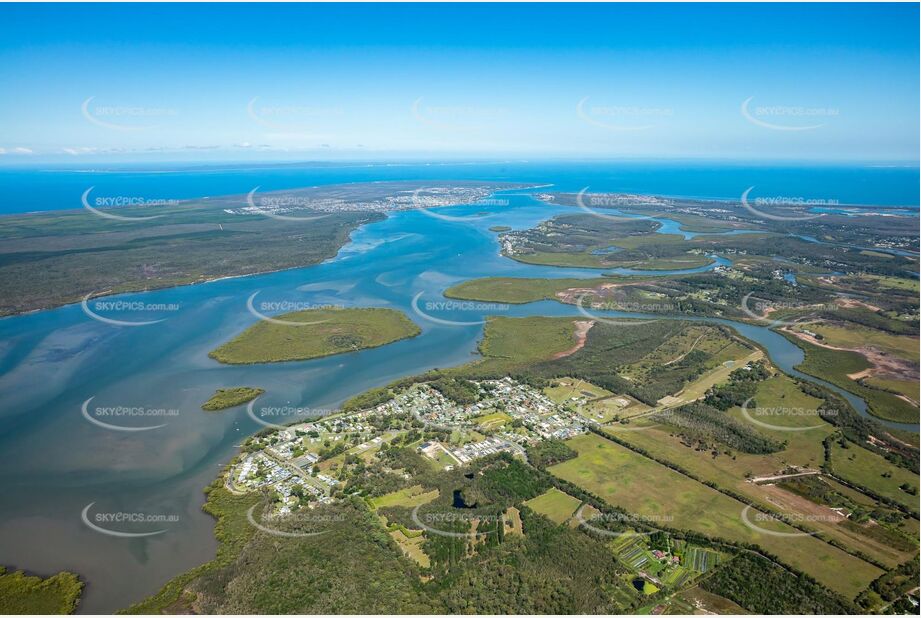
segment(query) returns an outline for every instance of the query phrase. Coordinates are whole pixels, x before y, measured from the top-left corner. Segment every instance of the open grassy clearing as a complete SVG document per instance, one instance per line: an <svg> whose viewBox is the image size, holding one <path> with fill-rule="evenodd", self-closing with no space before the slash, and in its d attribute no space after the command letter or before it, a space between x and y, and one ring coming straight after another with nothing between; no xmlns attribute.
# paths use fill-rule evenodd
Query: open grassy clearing
<svg viewBox="0 0 921 618"><path fill-rule="evenodd" d="M422 331L401 311L381 308L353 308L349 309L323 309L300 311L276 316L272 319L285 323L260 321L248 328L235 338L212 351L209 355L220 362L230 364L247 364L304 360L380 346L417 335Z"/></svg>
<svg viewBox="0 0 921 618"><path fill-rule="evenodd" d="M821 439L832 431L830 425L820 430L805 432L785 432L789 436L793 436L787 450L768 455L752 455L736 452L731 455L721 454L715 458L709 451L697 451L665 426L653 427L643 431L620 430L615 425L605 429L624 441L653 453L658 457L681 467L698 478L715 483L720 487L743 495L769 509L803 519L807 526L824 534L887 565L896 566L910 557L903 549L874 539L860 528L850 529L840 524L840 518L829 508L816 505L782 490L778 487L747 482L744 476L770 476L782 471L788 464L816 469L821 465L823 457ZM855 492L867 506L875 503L870 498ZM802 434L813 434L813 438L804 438ZM908 533L916 535L918 531Z"/></svg>
<svg viewBox="0 0 921 618"><path fill-rule="evenodd" d="M571 401L573 397L581 397L589 400L599 398L612 396L614 394L609 391L584 380L576 378L562 378L556 381L550 386L543 389L544 394L545 394L554 401L561 404Z"/></svg>
<svg viewBox="0 0 921 618"><path fill-rule="evenodd" d="M712 386L726 382L731 372L751 362L756 362L764 358L764 353L760 350L750 351L739 346L732 351L743 355L731 360L727 360L683 388L679 392L659 402L670 406L679 405L703 398Z"/></svg>
<svg viewBox="0 0 921 618"><path fill-rule="evenodd" d="M845 326L829 324L812 324L802 327L821 335L825 344L836 347L855 349L865 346L873 346L897 357L917 362L919 358L919 338L902 335L895 335L853 324Z"/></svg>
<svg viewBox="0 0 921 618"><path fill-rule="evenodd" d="M918 278L909 278L863 274L858 277L885 288L917 292L921 291L921 285Z"/></svg>
<svg viewBox="0 0 921 618"><path fill-rule="evenodd" d="M419 505L425 504L437 498L439 494L438 490L425 491L421 485L414 485L385 495L370 499L371 506L375 510L386 507L401 506L412 508Z"/></svg>
<svg viewBox="0 0 921 618"><path fill-rule="evenodd" d="M552 488L543 494L537 497L523 503L536 512L545 516L552 521L559 524L566 522L580 505L581 501L555 488Z"/></svg>
<svg viewBox="0 0 921 618"><path fill-rule="evenodd" d="M579 453L578 457L549 468L552 473L585 489L637 515L652 519L663 516L670 519L662 523L667 527L689 529L711 536L746 543L754 543L814 577L825 585L849 598L853 598L874 579L882 573L880 569L812 537L781 537L755 531L743 522L742 513L745 505L651 460L593 434L572 438L566 443ZM776 521L757 521L758 526L776 532L796 533L795 529Z"/></svg>
<svg viewBox="0 0 921 618"><path fill-rule="evenodd" d="M884 563L894 566L908 558L903 550L874 540L860 529L848 529L842 526L833 512L773 487L749 482L747 477L773 476L792 466L815 470L820 468L824 460L823 439L834 432L834 428L810 412L818 408L820 401L805 394L785 374L776 374L759 384L755 398L758 407L749 408L749 415L757 420L778 426L777 431L755 425L756 432L770 438L787 443L782 451L766 454L751 454L735 451L728 453L722 448L698 450L696 445L686 440L670 425L655 425L650 421L625 425L609 425L605 430L620 439L645 450L686 470L696 477L745 496L767 508L809 520L807 524L856 550L861 551ZM739 408L732 408L725 413L742 422L748 422ZM858 496L860 504L873 505L874 501L866 495L847 489ZM790 428L814 428L804 431L785 431ZM777 413L761 415L759 409Z"/></svg>
<svg viewBox="0 0 921 618"><path fill-rule="evenodd" d="M417 536L408 536L400 529L390 531L390 536L397 544L405 555L421 566L425 568L429 567L431 563L429 556L423 551L422 546L425 541L425 537L421 534Z"/></svg>
<svg viewBox="0 0 921 618"><path fill-rule="evenodd" d="M921 397L919 397L919 388L921 388L918 380L911 379L909 380L901 380L872 376L862 380L866 384L877 389L888 391L903 395L909 398L915 402L921 401Z"/></svg>
<svg viewBox="0 0 921 618"><path fill-rule="evenodd" d="M487 431L500 429L512 421L512 417L503 412L494 412L471 419L481 430L485 430Z"/></svg>
<svg viewBox="0 0 921 618"><path fill-rule="evenodd" d="M730 600L702 589L695 585L693 588L683 591L670 600L664 613L668 615L691 614L699 613L724 615L729 614L749 614L745 609Z"/></svg>
<svg viewBox="0 0 921 618"><path fill-rule="evenodd" d="M857 445L849 444L847 448L843 448L836 441L831 447L831 466L834 473L845 480L870 489L878 494L896 501L915 510L918 509L919 499L917 494L913 495L899 488L905 483L917 492L919 488L919 477L906 469L895 466L879 455Z"/></svg>

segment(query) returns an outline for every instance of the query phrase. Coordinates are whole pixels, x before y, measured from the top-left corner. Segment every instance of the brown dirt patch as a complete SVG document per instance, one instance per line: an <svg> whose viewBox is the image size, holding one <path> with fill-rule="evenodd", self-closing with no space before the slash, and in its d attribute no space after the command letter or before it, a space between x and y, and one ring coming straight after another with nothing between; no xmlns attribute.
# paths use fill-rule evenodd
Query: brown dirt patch
<svg viewBox="0 0 921 618"><path fill-rule="evenodd" d="M570 349L555 354L552 358L557 359L566 357L578 351L584 347L587 337L589 331L595 322L592 320L580 320L574 322L575 326L575 330L576 344Z"/></svg>

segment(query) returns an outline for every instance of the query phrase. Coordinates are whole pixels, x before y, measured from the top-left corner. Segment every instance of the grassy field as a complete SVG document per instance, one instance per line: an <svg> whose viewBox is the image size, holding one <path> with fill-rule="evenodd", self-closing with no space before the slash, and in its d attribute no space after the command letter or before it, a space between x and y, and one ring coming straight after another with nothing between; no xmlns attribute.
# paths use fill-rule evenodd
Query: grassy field
<svg viewBox="0 0 921 618"><path fill-rule="evenodd" d="M250 387L232 387L234 388L219 389L201 406L203 410L210 411L222 410L240 405L249 402L265 392L263 389Z"/></svg>
<svg viewBox="0 0 921 618"><path fill-rule="evenodd" d="M755 430L766 437L786 442L784 450L774 453L757 455L738 452L715 454L709 450L699 451L674 433L674 429L666 425L655 426L650 422L607 426L605 430L620 439L645 450L686 470L698 478L746 496L770 509L809 519L808 525L857 550L861 551L883 563L895 566L909 557L903 550L877 541L857 529L849 529L839 524L836 518L811 517L819 512L831 516L830 512L764 485L748 482L747 476L771 476L793 465L815 470L821 467L824 459L823 439L834 432L833 427L809 412L819 407L820 401L801 392L791 379L783 374L777 374L759 384L755 397L758 407L779 411L785 408L791 412L760 416L755 408L748 413L757 420L778 426L778 431L756 425ZM844 487L848 495L861 504L874 505L873 499ZM725 412L741 422L748 422L737 407ZM783 429L816 427L805 431L787 431ZM648 429L636 431L645 425Z"/></svg>
<svg viewBox="0 0 921 618"><path fill-rule="evenodd" d="M406 556L425 568L429 567L431 563L429 556L423 551L422 546L425 541L424 535L414 536L407 536L403 530L398 529L390 532L390 536L397 544Z"/></svg>
<svg viewBox="0 0 921 618"><path fill-rule="evenodd" d="M919 502L918 495L912 495L901 489L900 485L906 483L917 491L919 487L919 477L902 468L895 466L879 455L856 445L849 444L849 448L845 449L835 442L831 450L831 462L834 473L844 479L868 488L881 495L892 499L917 511Z"/></svg>
<svg viewBox="0 0 921 618"><path fill-rule="evenodd" d="M693 614L702 610L706 612L720 615L733 614L749 614L745 609L726 598L713 594L696 586L682 592L670 601L665 612L666 615Z"/></svg>
<svg viewBox="0 0 921 618"><path fill-rule="evenodd" d="M877 389L894 392L908 397L917 403L921 397L919 397L919 382L916 380L899 380L886 378L882 378L873 376L863 380L866 384Z"/></svg>
<svg viewBox="0 0 921 618"><path fill-rule="evenodd" d="M764 353L760 350L750 351L738 346L730 352L737 355L736 359L726 361L685 386L682 390L669 399L669 405L677 405L698 400L704 397L709 389L713 386L727 381L731 372L751 362L755 362L764 358Z"/></svg>
<svg viewBox="0 0 921 618"><path fill-rule="evenodd" d="M554 381L553 385L543 389L544 394L557 403L561 404L569 402L572 397L580 396L592 399L612 396L614 394L609 391L584 380L573 378L562 378L562 379Z"/></svg>
<svg viewBox="0 0 921 618"><path fill-rule="evenodd" d="M545 493L524 503L526 505L534 511L543 515L552 521L559 524L566 522L580 505L581 501L555 488L551 488Z"/></svg>
<svg viewBox="0 0 921 618"><path fill-rule="evenodd" d="M808 329L821 335L824 339L823 343L836 347L854 349L864 346L872 346L880 349L896 357L918 362L919 358L919 338L902 335L895 335L853 324L843 326L828 324L810 324Z"/></svg>
<svg viewBox="0 0 921 618"><path fill-rule="evenodd" d="M663 525L667 527L693 530L707 535L745 543L755 543L850 599L882 573L880 569L812 537L789 537L775 536L753 530L744 523L741 515L745 505L651 460L593 434L572 438L566 443L579 453L578 457L552 467L551 472L637 515L652 519L664 517ZM778 522L758 521L757 526L777 532L796 533L794 529Z"/></svg>
<svg viewBox="0 0 921 618"><path fill-rule="evenodd" d="M821 425L818 429L807 431L774 431L760 427L755 428L760 434L779 440L787 440L786 448L778 453L754 454L735 452L730 456L723 454L713 457L710 451L700 452L682 444L681 438L674 434L674 429L667 425L652 426L652 422L647 422L648 430L636 431L642 425L638 422L622 427L617 424L605 427L605 431L685 468L701 478L735 490L746 491L754 487L745 478L746 472L756 476L771 475L789 465L795 465L816 468L821 465L824 456L822 440L833 431L833 427L814 416L798 414L772 416L765 420L782 428ZM758 406L768 408L784 406L799 410L812 410L817 408L820 401L802 393L791 379L781 373L760 383L756 395ZM725 412L742 422L747 422L736 407ZM751 409L750 415L760 421L755 411Z"/></svg>
<svg viewBox="0 0 921 618"><path fill-rule="evenodd" d="M865 279L885 288L917 292L921 289L918 278L907 278L864 274L859 277Z"/></svg>
<svg viewBox="0 0 921 618"><path fill-rule="evenodd" d="M9 615L24 614L71 614L76 608L84 585L75 574L67 572L61 572L47 578L25 575L22 571L8 572L0 566L0 613Z"/></svg>
<svg viewBox="0 0 921 618"><path fill-rule="evenodd" d="M437 490L425 491L421 485L414 485L394 492L370 499L371 507L376 510L385 507L401 506L411 508L427 503L438 497L439 491Z"/></svg>
<svg viewBox="0 0 921 618"><path fill-rule="evenodd" d="M418 335L422 330L401 311L381 308L354 308L350 309L323 309L294 312L277 316L273 319L294 323L311 323L302 327L261 321L251 326L238 336L214 350L208 355L220 362L228 364L247 364L304 360L375 347Z"/></svg>
<svg viewBox="0 0 921 618"><path fill-rule="evenodd" d="M483 430L495 430L500 428L512 421L512 417L502 412L494 412L471 419L478 425L477 426Z"/></svg>

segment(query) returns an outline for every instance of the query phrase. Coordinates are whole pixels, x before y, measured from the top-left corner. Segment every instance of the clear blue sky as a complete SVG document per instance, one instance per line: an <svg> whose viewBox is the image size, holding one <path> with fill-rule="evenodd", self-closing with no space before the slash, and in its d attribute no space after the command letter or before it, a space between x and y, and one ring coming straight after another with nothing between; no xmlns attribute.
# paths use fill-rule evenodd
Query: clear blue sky
<svg viewBox="0 0 921 618"><path fill-rule="evenodd" d="M456 157L679 158L917 161L919 146L919 10L917 4L575 5L522 4L354 5L8 5L0 5L0 163L57 160L84 161Z"/></svg>

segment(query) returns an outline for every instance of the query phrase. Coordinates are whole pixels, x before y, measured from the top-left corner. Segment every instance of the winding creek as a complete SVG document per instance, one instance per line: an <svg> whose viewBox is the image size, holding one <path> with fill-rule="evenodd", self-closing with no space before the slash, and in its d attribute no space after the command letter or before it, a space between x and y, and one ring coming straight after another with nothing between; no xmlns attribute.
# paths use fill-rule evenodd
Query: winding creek
<svg viewBox="0 0 921 618"><path fill-rule="evenodd" d="M213 520L201 511L203 492L245 437L261 427L241 408L209 414L198 408L216 388L247 385L266 389L259 403L307 415L324 414L358 392L433 368L459 365L474 359L486 314L579 316L577 308L550 301L515 306L444 308L443 290L460 281L483 276L595 277L600 270L526 265L500 256L492 225L524 230L557 214L574 212L572 208L549 206L523 194L509 194L508 205L470 205L437 210L464 220L447 220L422 211L405 211L359 229L336 257L317 266L112 298L160 306L156 311L111 313L124 321L161 321L137 327L116 326L91 319L76 305L0 320L0 448L4 464L0 469L0 563L44 574L66 569L78 573L88 582L80 612L109 613L156 591L172 577L214 557ZM392 307L406 312L423 328L420 336L383 347L310 361L248 366L221 366L206 354L256 320L245 305L254 292L258 303ZM800 349L769 328L714 318L680 318L725 324L764 347L778 368L837 391L865 415L866 405L858 397L793 369L804 357ZM151 529L165 532L143 537L122 538L98 534L80 519L90 503L93 513L144 513L161 517ZM167 411L156 416L114 415L107 422L130 428L162 426L138 431L110 430L87 421L80 409L90 397L95 407ZM713 265L690 271L605 270L613 273L654 275L705 270ZM424 319L412 310L413 298L440 322ZM625 312L597 312L608 317L649 317ZM669 221L662 231L676 230Z"/></svg>

